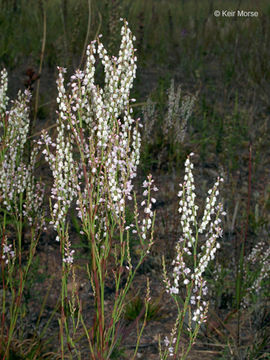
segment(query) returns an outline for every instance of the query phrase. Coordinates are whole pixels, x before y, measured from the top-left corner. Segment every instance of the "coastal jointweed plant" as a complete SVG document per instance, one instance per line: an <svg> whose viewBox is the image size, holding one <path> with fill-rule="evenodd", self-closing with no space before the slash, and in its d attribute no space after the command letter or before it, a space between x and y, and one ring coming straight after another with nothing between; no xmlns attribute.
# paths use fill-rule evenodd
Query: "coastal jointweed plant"
<svg viewBox="0 0 270 360"><path fill-rule="evenodd" d="M138 208L133 190L132 181L136 175L140 154L140 146L139 119L133 120L132 104L136 99L130 99L130 93L136 73L136 57L133 42L135 40L125 20L121 30L122 39L118 56L109 56L99 38L87 47L85 70L79 70L71 77L69 90L65 89L64 79L65 69L59 67L59 76L57 81L58 93L57 101L58 105L57 136L55 143L45 131L41 140L45 145L44 154L50 166L54 180L51 196L51 223L57 232L56 240L60 242L62 258L62 292L60 328L61 342L61 357L65 356L65 338L71 349L77 353L76 339L77 325L70 330L68 324L68 316L65 311L65 302L68 297L67 288L67 280L74 265L74 251L69 239L67 218L68 210L74 200L81 225L81 231L87 238L92 251L87 270L93 293L95 312L90 332L84 321L79 303L78 318L88 340L91 359L109 359L121 336L121 319L124 312L126 297L136 272L149 252L153 242L154 212L151 205L156 201L150 192L158 191L150 174L143 184L143 195L145 200L141 204L142 211ZM136 265L131 259L129 245L129 231L138 236L141 247ZM109 311L105 308L105 285L114 279L115 293L113 308ZM95 63L100 60L104 68L104 87L95 83ZM135 223L130 225L126 220L127 207L132 205L132 199L135 203L134 213ZM134 356L138 349L137 345Z"/></svg>
<svg viewBox="0 0 270 360"><path fill-rule="evenodd" d="M160 344L160 359L166 359L169 357L185 359L195 341L202 323L206 321L208 308L207 296L208 290L207 284L204 275L210 261L215 258L215 254L220 245L218 240L222 235L221 221L220 217L225 214L221 203L218 203L219 185L223 180L218 178L213 187L208 192L202 219L198 221L198 206L194 203L196 198L193 171L193 164L190 159L192 154L189 155L185 163L185 170L184 183L180 184L179 199L179 211L182 234L176 245L176 256L172 263L172 275L168 276L164 260L163 258L164 279L166 290L172 297L178 309L178 316L169 338L167 336L164 341L165 348L162 352L161 343ZM179 342L185 326L189 336L189 342L186 348Z"/></svg>
<svg viewBox="0 0 270 360"><path fill-rule="evenodd" d="M0 86L0 114L1 118L5 115L7 107L8 99L7 93L8 85L8 74L5 68L1 71ZM1 120L1 122L1 128L3 125Z"/></svg>
<svg viewBox="0 0 270 360"><path fill-rule="evenodd" d="M143 114L144 130L142 137L142 141L144 148L144 159L153 161L151 153L157 144L158 146L157 166L160 167L164 161L168 167L172 161L178 163L181 161L181 150L187 134L187 125L194 109L196 99L197 95L183 95L181 85L178 85L176 89L174 79L172 79L170 87L168 90L168 95L167 102L165 106L165 110L159 112L157 104L148 97L147 101L142 110Z"/></svg>
<svg viewBox="0 0 270 360"><path fill-rule="evenodd" d="M22 299L27 277L35 252L41 229L44 225L44 218L42 208L44 190L42 184L35 180L34 172L38 150L37 147L33 148L29 162L26 155L26 146L30 120L29 104L30 100L30 93L27 89L24 93L19 92L17 99L13 101L9 110L7 93L8 83L6 70L2 70L0 84L0 139L1 143L0 152L0 214L1 224L0 228L1 242L1 266L2 288L1 314L2 320L1 325L0 354L6 359L9 355L9 348L13 338L21 311ZM31 232L31 239L27 257L22 260L22 245L24 233L26 226ZM17 235L10 239L6 234L11 231Z"/></svg>
<svg viewBox="0 0 270 360"><path fill-rule="evenodd" d="M269 291L267 292L268 287L263 286L264 282L269 279L270 269L270 247L268 243L263 241L261 241L255 245L248 256L244 268L244 277L246 286L245 293L242 300L242 304L245 308L253 303L258 304L260 299L264 296L269 296Z"/></svg>
<svg viewBox="0 0 270 360"><path fill-rule="evenodd" d="M143 140L149 144L152 144L154 140L153 134L153 130L156 122L157 120L157 116L156 105L151 99L151 97L148 97L146 103L142 108L144 125Z"/></svg>
<svg viewBox="0 0 270 360"><path fill-rule="evenodd" d="M23 215L27 217L30 222L33 223L33 216L39 213L38 220L39 225L44 225L40 221L42 217L40 210L43 199L43 187L34 177L34 172L38 150L36 146L31 153L30 163L26 160L25 152L30 120L29 109L29 104L31 96L30 92L26 89L24 93L19 92L18 97L12 104L11 109L7 111L8 102L7 91L7 73L5 69L1 73L0 99L1 103L0 139L1 143L0 160L0 189L2 208L18 217L20 212L19 206L21 198L25 192L25 198L23 202Z"/></svg>
<svg viewBox="0 0 270 360"><path fill-rule="evenodd" d="M164 120L163 125L163 132L165 136L169 136L173 132L175 136L172 138L175 143L183 143L186 133L187 123L193 111L196 96L190 96L188 95L182 96L182 89L180 85L178 85L176 90L175 87L174 79L172 79L168 93L167 113Z"/></svg>
<svg viewBox="0 0 270 360"><path fill-rule="evenodd" d="M168 91L167 110L162 120L162 134L167 140L172 141L174 145L183 143L185 139L187 128L187 123L193 111L196 99L196 95L188 95L182 96L182 90L181 85L178 85L176 89L174 79L172 79ZM143 136L145 140L150 143L153 142L153 134L154 126L157 120L158 116L157 112L156 105L149 96L143 110L144 128L144 132ZM170 136L173 134L175 136Z"/></svg>
<svg viewBox="0 0 270 360"><path fill-rule="evenodd" d="M30 98L30 94L27 92L24 94L19 93L18 100L14 102L13 106L9 112L5 112L2 116L1 153L0 184L1 197L4 205L8 211L18 211L18 205L19 201L18 196L24 192L29 176L28 168L23 161L24 149L27 137L29 124L28 119L29 114L28 111L28 105Z"/></svg>

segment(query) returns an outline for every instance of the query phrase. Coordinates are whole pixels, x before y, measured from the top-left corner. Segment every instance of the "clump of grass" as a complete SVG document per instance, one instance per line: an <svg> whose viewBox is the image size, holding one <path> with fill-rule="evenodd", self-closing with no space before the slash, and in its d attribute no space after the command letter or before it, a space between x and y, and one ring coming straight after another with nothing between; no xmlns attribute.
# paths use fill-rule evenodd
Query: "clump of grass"
<svg viewBox="0 0 270 360"><path fill-rule="evenodd" d="M130 300L126 306L125 311L125 319L129 321L133 321L137 319L142 313L144 316L145 310L144 308L145 306L144 300L140 294L138 294ZM160 318L161 314L162 307L160 298L156 299L156 300L152 299L149 301L147 314L146 318L147 322L151 321L152 320L156 320Z"/></svg>

